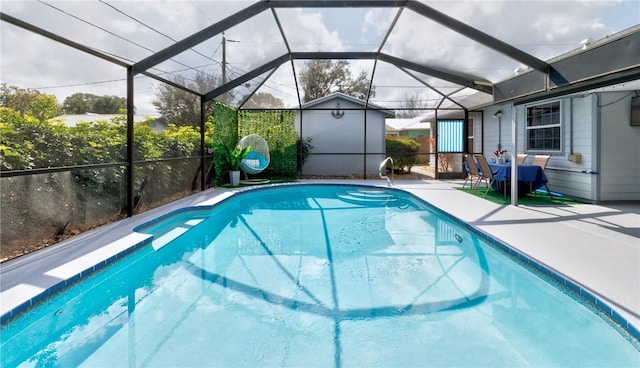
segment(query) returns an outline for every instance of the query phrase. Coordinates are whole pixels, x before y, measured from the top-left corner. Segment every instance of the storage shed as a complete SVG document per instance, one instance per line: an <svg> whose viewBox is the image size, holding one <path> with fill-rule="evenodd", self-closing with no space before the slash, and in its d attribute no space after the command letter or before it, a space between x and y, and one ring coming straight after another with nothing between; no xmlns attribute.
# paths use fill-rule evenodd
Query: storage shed
<svg viewBox="0 0 640 368"><path fill-rule="evenodd" d="M311 138L312 149L306 163L302 168L302 176L339 176L360 177L377 175L379 165L385 157L385 144L386 140L385 119L395 115L393 111L384 108L361 100L342 93L336 93L305 103L296 115L296 128L298 135L304 139Z"/></svg>

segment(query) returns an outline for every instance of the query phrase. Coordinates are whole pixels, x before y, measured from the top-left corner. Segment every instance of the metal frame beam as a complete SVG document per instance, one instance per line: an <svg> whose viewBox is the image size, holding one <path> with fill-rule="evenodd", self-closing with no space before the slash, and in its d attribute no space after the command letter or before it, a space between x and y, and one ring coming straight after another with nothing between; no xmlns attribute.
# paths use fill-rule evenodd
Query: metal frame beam
<svg viewBox="0 0 640 368"><path fill-rule="evenodd" d="M134 64L133 69L134 73L140 73L167 60L172 57L192 47L205 41L229 28L230 28L268 9L270 5L265 1L260 1L198 32Z"/></svg>
<svg viewBox="0 0 640 368"><path fill-rule="evenodd" d="M411 1L407 0L306 0L302 1L298 0L262 0L264 1L268 1L271 7L278 8L318 8L341 7L357 8L368 7L375 7L379 8L390 7L404 7Z"/></svg>
<svg viewBox="0 0 640 368"><path fill-rule="evenodd" d="M204 95L204 101L206 102L212 100L216 97L227 92L236 87L244 83L249 81L258 76L273 69L278 67L282 64L290 60L289 54L285 54L249 72L209 92Z"/></svg>
<svg viewBox="0 0 640 368"><path fill-rule="evenodd" d="M123 61L96 50L53 33L4 13L0 12L0 20L4 21L11 24L55 41L84 52L99 58L126 68L130 66L130 65Z"/></svg>
<svg viewBox="0 0 640 368"><path fill-rule="evenodd" d="M571 83L557 88L540 91L529 95L522 95L516 98L502 100L495 103L512 103L515 105L519 105L556 97L564 96L570 94L583 92L594 89L601 88L618 84L633 81L640 79L640 66L619 72L613 72L603 76L599 76L592 79Z"/></svg>
<svg viewBox="0 0 640 368"><path fill-rule="evenodd" d="M423 80L411 72L404 68L399 68L405 73L410 76L423 85L441 96L442 98L437 107L439 107L445 99L460 107L462 109L466 109L465 107L450 97L451 94L445 94L441 92L441 91L427 83ZM462 89L458 89L455 93L465 88L460 88Z"/></svg>
<svg viewBox="0 0 640 368"><path fill-rule="evenodd" d="M205 94L205 101L209 101L222 94L276 67L289 60L322 60L326 59L335 60L378 60L390 63L401 69L408 69L425 74L466 87L491 94L493 93L493 88L491 82L485 81L449 71L434 68L411 62L385 54L376 52L292 52L281 56L235 79Z"/></svg>
<svg viewBox="0 0 640 368"><path fill-rule="evenodd" d="M255 94L262 86L273 74L277 69L278 68L274 68L269 71L269 72L268 76L261 81L254 89L253 92L250 93L243 98L241 102L238 106L238 110L240 110L245 103L255 95Z"/></svg>
<svg viewBox="0 0 640 368"><path fill-rule="evenodd" d="M404 68L432 76L444 80L463 86L491 94L493 93L492 83L487 81L481 80L481 78L471 78L458 73L443 70L415 63L385 54L380 54L378 59L392 64L399 68Z"/></svg>
<svg viewBox="0 0 640 368"><path fill-rule="evenodd" d="M626 31L592 45L584 50L578 50L558 60L550 62L550 74L544 74L534 70L527 71L519 75L495 84L494 103L501 103L512 102L517 104L579 92L634 80L640 79L640 25L631 28ZM615 54L615 58L610 57Z"/></svg>
<svg viewBox="0 0 640 368"><path fill-rule="evenodd" d="M377 58L379 54L376 52L293 52L290 54L292 59L297 60L321 60L325 59L338 60L372 60Z"/></svg>
<svg viewBox="0 0 640 368"><path fill-rule="evenodd" d="M142 72L141 74L161 82L169 85L173 87L198 96L201 96L201 93L195 91L189 88L157 75L149 72Z"/></svg>
<svg viewBox="0 0 640 368"><path fill-rule="evenodd" d="M537 70L548 73L549 65L545 62L487 34L417 1L411 0L400 1L386 0L360 0L356 1L332 0L310 0L303 2L291 0L262 0L176 43L133 65L133 73L141 73L154 66L214 36L235 25L268 9L285 8L318 8L341 7L362 8L369 7L386 8L384 7L408 8L417 13L480 43L521 62ZM291 54L290 59L374 59L386 61L396 66L410 69L488 93L492 93L493 89L488 82L479 84L473 80L458 74L406 61L402 59L379 53L361 53L301 52ZM211 99L214 91L223 91L219 89L206 94L205 100ZM243 77L243 81L254 72L250 72Z"/></svg>
<svg viewBox="0 0 640 368"><path fill-rule="evenodd" d="M424 4L417 1L408 1L407 7L415 12L443 25L448 28L457 32L484 45L510 57L521 62L526 65L541 72L548 73L549 69L549 65L545 62L508 44L473 27L434 9Z"/></svg>
<svg viewBox="0 0 640 368"><path fill-rule="evenodd" d="M346 7L352 8L363 7L388 8L389 7L405 7L412 10L417 13L482 44L525 64L534 69L544 72L548 72L549 65L545 62L471 26L434 9L425 4L415 0L396 1L376 0L360 0L356 1L332 0L308 0L303 2L290 0L270 0L270 6L274 8L313 8Z"/></svg>

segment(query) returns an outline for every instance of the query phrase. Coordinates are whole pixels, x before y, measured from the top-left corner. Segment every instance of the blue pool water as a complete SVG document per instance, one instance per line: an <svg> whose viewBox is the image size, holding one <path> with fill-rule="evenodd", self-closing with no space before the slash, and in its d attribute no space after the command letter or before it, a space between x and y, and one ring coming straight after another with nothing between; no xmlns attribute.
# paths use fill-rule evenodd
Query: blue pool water
<svg viewBox="0 0 640 368"><path fill-rule="evenodd" d="M593 308L515 262L496 246L408 193L399 190L360 186L316 185L291 185L242 192L212 207L182 210L141 227L137 231L155 235L152 244L88 277L2 327L1 366L66 367L191 367L232 366L363 367L483 366L636 367L640 362L639 343Z"/></svg>

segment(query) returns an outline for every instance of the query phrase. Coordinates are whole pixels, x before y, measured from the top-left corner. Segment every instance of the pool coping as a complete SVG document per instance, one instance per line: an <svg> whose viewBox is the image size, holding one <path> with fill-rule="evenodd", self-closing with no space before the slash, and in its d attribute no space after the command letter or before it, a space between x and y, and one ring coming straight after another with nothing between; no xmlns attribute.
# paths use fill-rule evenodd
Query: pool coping
<svg viewBox="0 0 640 368"><path fill-rule="evenodd" d="M43 255L47 256L56 255L55 249L69 249L64 246L76 240L82 241L82 236L55 245L44 250L27 255L0 265L0 276L3 281L0 285L0 323L5 324L24 311L67 286L138 249L151 243L153 236L135 232L134 229L188 208L210 207L232 196L234 192L257 189L277 184L232 189L224 188L215 188L147 212L143 216L139 215L119 222L120 226L114 225L95 229L96 234L103 230L113 230L129 231L128 235L99 246L71 259L71 261L49 267L40 267L39 281L33 282L26 281L7 288L6 278L14 276L17 269L29 261ZM636 339L640 340L640 324L607 301L607 297L587 287L555 267L538 260L533 256L496 237L491 232L474 225L449 210L431 202L412 187L422 184L433 186L434 182L425 181L398 183L395 188L411 193L488 241L535 269L547 275L560 284L580 295L619 324ZM387 187L386 182L370 180L365 181L325 180L308 180L292 183L276 185L333 184L351 184L382 187ZM454 181L450 186L460 186L459 182Z"/></svg>

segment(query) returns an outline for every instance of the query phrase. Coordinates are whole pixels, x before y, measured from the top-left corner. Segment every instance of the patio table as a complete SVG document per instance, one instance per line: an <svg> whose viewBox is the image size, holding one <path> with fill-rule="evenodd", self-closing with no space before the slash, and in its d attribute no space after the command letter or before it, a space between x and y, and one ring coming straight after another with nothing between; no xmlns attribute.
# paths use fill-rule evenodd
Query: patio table
<svg viewBox="0 0 640 368"><path fill-rule="evenodd" d="M544 186L548 181L543 169L540 166L534 165L521 164L517 165L518 171L518 192L520 196L525 195ZM511 163L497 164L499 163L489 163L495 181L493 186L494 190L503 191L505 194L510 193L511 171Z"/></svg>

